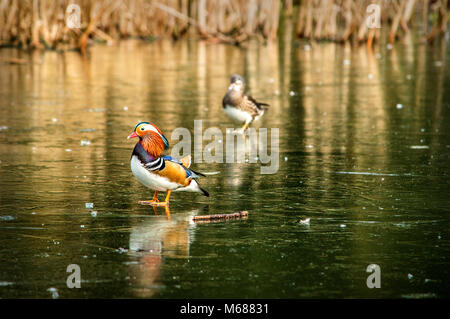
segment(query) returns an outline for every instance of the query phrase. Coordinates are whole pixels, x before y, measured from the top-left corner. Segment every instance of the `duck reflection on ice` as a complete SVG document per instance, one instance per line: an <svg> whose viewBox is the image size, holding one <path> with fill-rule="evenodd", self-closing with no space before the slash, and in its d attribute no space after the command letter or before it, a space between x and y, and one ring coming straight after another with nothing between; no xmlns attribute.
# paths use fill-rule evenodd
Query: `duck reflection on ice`
<svg viewBox="0 0 450 319"><path fill-rule="evenodd" d="M164 262L163 257L173 256L184 258L189 257L189 249L194 237L194 230L196 226L192 221L193 216L197 215L202 209L197 209L183 213L179 212L171 216L169 207L165 207L165 214L158 215L157 208L154 208L157 217L148 219L135 227L131 232L129 246L130 255L135 256L137 259L129 264L132 283L134 289L137 297L150 297L163 287L159 277L160 270Z"/></svg>

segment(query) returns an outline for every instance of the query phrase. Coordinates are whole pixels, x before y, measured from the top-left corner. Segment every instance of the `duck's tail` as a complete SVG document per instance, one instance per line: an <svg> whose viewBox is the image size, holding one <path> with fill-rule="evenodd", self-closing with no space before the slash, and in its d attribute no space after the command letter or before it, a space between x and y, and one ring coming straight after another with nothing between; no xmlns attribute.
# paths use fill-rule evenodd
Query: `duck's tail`
<svg viewBox="0 0 450 319"><path fill-rule="evenodd" d="M194 184L193 190L202 194L207 197L209 197L209 193L199 185L198 181L194 179L192 179L191 183L195 183Z"/></svg>
<svg viewBox="0 0 450 319"><path fill-rule="evenodd" d="M210 196L208 192L204 189L199 186L200 191L201 191L204 196L209 197Z"/></svg>

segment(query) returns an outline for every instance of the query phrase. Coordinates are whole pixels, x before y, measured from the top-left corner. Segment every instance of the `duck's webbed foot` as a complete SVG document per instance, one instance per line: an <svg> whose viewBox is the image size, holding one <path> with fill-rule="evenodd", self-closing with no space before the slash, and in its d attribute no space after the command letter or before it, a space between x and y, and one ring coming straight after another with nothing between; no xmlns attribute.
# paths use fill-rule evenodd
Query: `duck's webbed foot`
<svg viewBox="0 0 450 319"><path fill-rule="evenodd" d="M149 205L158 206L156 205L160 202L159 201L157 197L158 191L155 191L153 198L151 201L139 201L138 203L142 205Z"/></svg>
<svg viewBox="0 0 450 319"><path fill-rule="evenodd" d="M169 204L169 199L171 194L171 190L168 190L167 193L165 200L163 202L159 202L154 205L158 206L168 206Z"/></svg>

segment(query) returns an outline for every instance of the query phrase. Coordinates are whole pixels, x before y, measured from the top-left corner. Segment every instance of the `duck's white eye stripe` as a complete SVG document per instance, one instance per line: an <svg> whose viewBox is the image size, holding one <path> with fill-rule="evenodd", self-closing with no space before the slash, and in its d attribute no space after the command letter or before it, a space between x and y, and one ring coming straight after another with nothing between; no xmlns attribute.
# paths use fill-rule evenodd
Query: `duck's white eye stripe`
<svg viewBox="0 0 450 319"><path fill-rule="evenodd" d="M150 125L149 128L150 130L158 134L160 133L156 130L156 128Z"/></svg>
<svg viewBox="0 0 450 319"><path fill-rule="evenodd" d="M143 125L141 128L141 131L152 131L158 134L159 136L160 134L156 128L152 125L146 124L147 125Z"/></svg>

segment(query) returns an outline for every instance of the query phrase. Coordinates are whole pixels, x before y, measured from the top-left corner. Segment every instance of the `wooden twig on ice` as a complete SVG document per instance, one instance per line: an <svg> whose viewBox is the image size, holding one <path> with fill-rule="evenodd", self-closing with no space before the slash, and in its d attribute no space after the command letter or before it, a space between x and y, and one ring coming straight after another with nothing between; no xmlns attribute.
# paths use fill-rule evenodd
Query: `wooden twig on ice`
<svg viewBox="0 0 450 319"><path fill-rule="evenodd" d="M194 216L193 219L194 222L199 221L208 221L220 219L225 219L238 218L247 217L248 215L248 211L242 211L238 212L230 214L220 214L210 215Z"/></svg>

